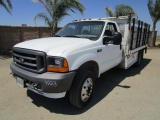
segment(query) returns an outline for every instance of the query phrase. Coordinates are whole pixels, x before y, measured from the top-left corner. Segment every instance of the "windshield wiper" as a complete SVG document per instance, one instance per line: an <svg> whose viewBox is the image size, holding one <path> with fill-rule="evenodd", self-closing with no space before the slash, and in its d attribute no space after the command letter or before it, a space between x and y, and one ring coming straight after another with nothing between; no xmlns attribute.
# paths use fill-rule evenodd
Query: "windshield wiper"
<svg viewBox="0 0 160 120"><path fill-rule="evenodd" d="M72 37L79 38L83 38L75 35L69 35L67 36L62 36L65 37Z"/></svg>

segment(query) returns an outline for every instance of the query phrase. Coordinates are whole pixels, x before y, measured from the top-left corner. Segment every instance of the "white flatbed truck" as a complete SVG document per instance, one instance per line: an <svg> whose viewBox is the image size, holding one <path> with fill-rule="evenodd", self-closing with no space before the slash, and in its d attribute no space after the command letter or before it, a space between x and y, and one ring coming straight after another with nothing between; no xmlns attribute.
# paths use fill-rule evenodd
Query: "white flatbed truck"
<svg viewBox="0 0 160 120"><path fill-rule="evenodd" d="M13 61L10 66L14 77L16 78L17 84L34 92L49 98L60 98L65 97L66 93L68 92L71 104L78 108L82 108L86 106L90 99L94 90L95 82L99 78L101 74L110 69L117 66L121 68L127 69L133 65L140 66L143 58L143 53L147 51L148 39L149 39L150 25L134 18L126 16L122 16L117 18L115 17L104 18L90 19L76 20L68 24L63 28L56 33L54 37L46 38L41 38L33 40L26 41L18 44L13 47Z"/></svg>

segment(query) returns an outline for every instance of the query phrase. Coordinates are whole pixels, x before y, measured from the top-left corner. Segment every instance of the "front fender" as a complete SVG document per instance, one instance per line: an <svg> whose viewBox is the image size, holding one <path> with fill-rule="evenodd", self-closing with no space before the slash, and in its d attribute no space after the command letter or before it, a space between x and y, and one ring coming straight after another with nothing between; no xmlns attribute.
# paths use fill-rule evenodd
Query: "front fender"
<svg viewBox="0 0 160 120"><path fill-rule="evenodd" d="M87 54L80 55L77 57L78 56L74 57L70 57L72 58L67 62L69 62L69 66L71 71L76 70L82 65L87 62L89 61L93 61L97 63L99 68L100 64L99 66L99 58L96 54L92 53L85 53Z"/></svg>

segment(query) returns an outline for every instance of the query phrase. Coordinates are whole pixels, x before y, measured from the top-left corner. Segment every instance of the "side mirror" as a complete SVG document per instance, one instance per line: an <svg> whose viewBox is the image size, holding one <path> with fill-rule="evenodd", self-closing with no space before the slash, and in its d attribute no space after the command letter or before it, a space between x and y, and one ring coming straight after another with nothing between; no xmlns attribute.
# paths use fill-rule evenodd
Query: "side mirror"
<svg viewBox="0 0 160 120"><path fill-rule="evenodd" d="M114 37L114 43L112 44L116 45L120 45L122 41L122 34L118 32L115 32Z"/></svg>
<svg viewBox="0 0 160 120"><path fill-rule="evenodd" d="M113 36L104 36L103 39L103 45L109 44L113 44L114 38Z"/></svg>
<svg viewBox="0 0 160 120"><path fill-rule="evenodd" d="M103 45L109 44L120 45L122 41L122 37L121 33L117 32L113 35L115 36L104 36L103 41Z"/></svg>

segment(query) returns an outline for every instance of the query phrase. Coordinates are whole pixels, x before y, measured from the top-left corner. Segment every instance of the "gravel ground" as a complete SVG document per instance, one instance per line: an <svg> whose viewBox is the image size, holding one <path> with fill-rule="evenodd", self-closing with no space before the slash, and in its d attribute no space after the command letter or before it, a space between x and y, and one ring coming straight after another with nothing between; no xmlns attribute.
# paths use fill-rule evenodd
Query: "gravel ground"
<svg viewBox="0 0 160 120"><path fill-rule="evenodd" d="M39 119L47 120L101 120L160 120L160 66L160 49L149 49L147 54L145 54L143 63L140 68L136 68L132 67L127 70L119 69L115 68L101 75L96 84L96 90L92 100L88 106L84 109L80 110L75 108L70 105L68 99L66 98L55 100L43 97L25 89L23 89L16 85L16 81L15 80L10 73L11 73L9 66L12 60L12 59L4 56L0 56L0 110L0 120L41 120Z"/></svg>

